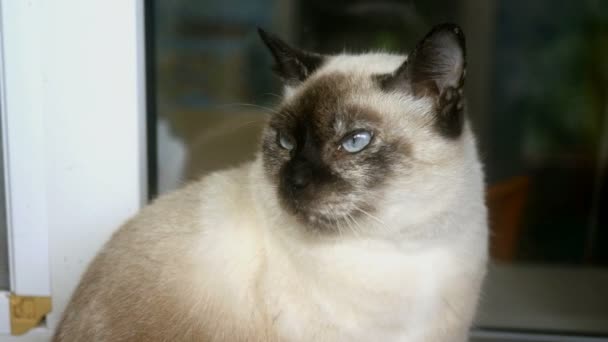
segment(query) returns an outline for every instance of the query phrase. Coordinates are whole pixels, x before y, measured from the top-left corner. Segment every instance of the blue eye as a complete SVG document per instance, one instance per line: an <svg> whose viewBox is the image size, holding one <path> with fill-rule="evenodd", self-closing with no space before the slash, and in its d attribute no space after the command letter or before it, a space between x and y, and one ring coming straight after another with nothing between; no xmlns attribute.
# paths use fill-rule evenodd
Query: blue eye
<svg viewBox="0 0 608 342"><path fill-rule="evenodd" d="M371 141L372 135L369 131L358 131L352 134L351 134L344 139L343 140L341 145L347 152L354 153L358 152L362 150L367 146L368 146Z"/></svg>
<svg viewBox="0 0 608 342"><path fill-rule="evenodd" d="M283 148L287 150L291 150L294 148L295 144L295 143L292 138L286 135L279 132L278 135L278 144Z"/></svg>

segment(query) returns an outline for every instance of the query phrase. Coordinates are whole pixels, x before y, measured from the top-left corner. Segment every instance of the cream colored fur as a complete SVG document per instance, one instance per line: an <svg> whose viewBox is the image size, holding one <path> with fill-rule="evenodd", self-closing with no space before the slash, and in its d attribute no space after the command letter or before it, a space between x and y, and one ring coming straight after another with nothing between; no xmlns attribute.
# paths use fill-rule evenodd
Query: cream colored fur
<svg viewBox="0 0 608 342"><path fill-rule="evenodd" d="M468 126L458 140L451 141L440 137L428 126L430 103L400 94L373 93L347 101L371 103L412 141L413 169L395 177L378 198L378 211L358 220L356 229L337 235L311 234L279 207L275 186L265 177L260 156L241 167L212 174L178 191L161 197L117 231L89 268L75 294L54 341L461 341L465 341L476 307L487 258L487 230L482 169L478 160L474 139ZM372 54L360 56L336 56L311 77L334 72L356 73L362 77L395 70L405 56ZM286 93L286 101L299 90L291 87Z"/></svg>

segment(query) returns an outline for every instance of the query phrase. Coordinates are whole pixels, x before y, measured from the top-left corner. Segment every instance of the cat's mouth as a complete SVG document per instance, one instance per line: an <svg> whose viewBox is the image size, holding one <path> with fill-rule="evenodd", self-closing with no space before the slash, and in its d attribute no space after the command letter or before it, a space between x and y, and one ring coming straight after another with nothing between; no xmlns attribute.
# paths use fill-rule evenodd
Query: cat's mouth
<svg viewBox="0 0 608 342"><path fill-rule="evenodd" d="M302 189L295 189L287 184L282 183L278 194L282 207L304 225L312 230L325 231L335 231L352 230L354 226L359 226L362 220L361 215L362 211L358 208L369 208L369 204L365 203L362 196L357 197L352 194L350 186L346 183L342 184L334 182L330 189L319 187L309 187Z"/></svg>
<svg viewBox="0 0 608 342"><path fill-rule="evenodd" d="M315 230L328 231L339 233L341 234L351 232L361 232L361 230L364 225L361 221L365 218L358 212L355 211L347 214L331 216L319 215L308 215L306 220L307 226Z"/></svg>
<svg viewBox="0 0 608 342"><path fill-rule="evenodd" d="M346 231L351 231L360 226L361 214L360 212L354 209L346 208L343 203L338 206L330 204L318 204L318 208L300 207L296 204L292 209L293 214L303 223L308 227L314 230L333 231L339 232Z"/></svg>

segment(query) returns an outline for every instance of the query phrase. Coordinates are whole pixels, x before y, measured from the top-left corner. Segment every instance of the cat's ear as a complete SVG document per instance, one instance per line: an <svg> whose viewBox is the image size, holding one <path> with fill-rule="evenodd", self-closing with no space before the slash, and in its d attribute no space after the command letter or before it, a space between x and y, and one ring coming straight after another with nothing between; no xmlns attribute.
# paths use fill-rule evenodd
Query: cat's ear
<svg viewBox="0 0 608 342"><path fill-rule="evenodd" d="M465 38L463 32L457 25L451 24L444 24L435 27L418 43L415 49L408 59L407 72L414 94L418 96L426 94L441 95L449 88L458 89L464 85L464 79L466 71L466 55Z"/></svg>
<svg viewBox="0 0 608 342"><path fill-rule="evenodd" d="M275 65L273 67L274 72L281 77L287 86L294 86L302 82L316 70L320 66L323 64L325 57L319 54L306 51L292 47L277 37L258 28L258 32L262 40L268 48L274 58Z"/></svg>
<svg viewBox="0 0 608 342"><path fill-rule="evenodd" d="M393 75L383 80L384 87L394 89L400 87L405 87L418 97L427 95L432 96L439 96L449 88L461 88L464 83L466 60L465 39L462 31L456 24L442 24L435 27L420 41L409 55L407 61L402 64Z"/></svg>
<svg viewBox="0 0 608 342"><path fill-rule="evenodd" d="M463 90L466 71L466 55L465 38L461 28L454 24L443 24L434 27L417 45L406 61L392 74L380 78L381 84L384 89L394 91L402 91L410 93L417 97L432 97L436 106L437 114L436 125L442 134L451 137L459 137L463 124L463 116L464 99Z"/></svg>

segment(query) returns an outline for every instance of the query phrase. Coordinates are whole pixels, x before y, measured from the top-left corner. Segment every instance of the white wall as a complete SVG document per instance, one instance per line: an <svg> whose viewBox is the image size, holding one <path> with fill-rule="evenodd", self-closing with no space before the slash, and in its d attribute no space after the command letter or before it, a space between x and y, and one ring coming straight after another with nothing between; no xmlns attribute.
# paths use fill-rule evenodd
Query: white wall
<svg viewBox="0 0 608 342"><path fill-rule="evenodd" d="M47 318L50 328L56 325L64 308L84 269L113 231L125 220L136 212L145 201L146 184L143 37L143 0L110 0L102 1L60 0L56 1L32 0L26 1L0 0L3 19L10 18L11 30L3 30L3 38L15 43L13 50L3 51L12 58L5 61L5 70L29 79L34 91L15 100L36 103L26 110L34 111L43 119L44 165L43 171L49 239L53 312ZM40 328L22 338L0 337L0 341L39 341L48 340L51 330Z"/></svg>

